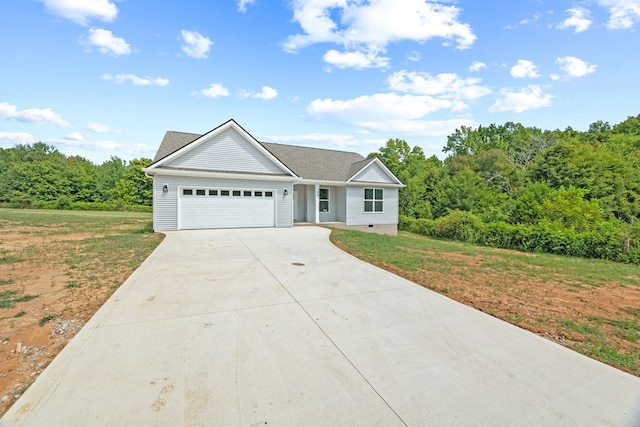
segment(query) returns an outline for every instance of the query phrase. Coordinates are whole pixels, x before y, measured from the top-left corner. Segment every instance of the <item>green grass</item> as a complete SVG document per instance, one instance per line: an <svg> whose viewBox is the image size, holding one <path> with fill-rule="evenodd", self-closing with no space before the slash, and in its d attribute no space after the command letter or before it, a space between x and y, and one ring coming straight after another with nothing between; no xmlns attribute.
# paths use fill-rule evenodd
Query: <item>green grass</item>
<svg viewBox="0 0 640 427"><path fill-rule="evenodd" d="M14 254L7 250L1 249L0 250L0 264L9 264L16 263L24 261L24 258L20 256Z"/></svg>
<svg viewBox="0 0 640 427"><path fill-rule="evenodd" d="M630 354L626 354L619 351L617 349L606 344L591 342L587 342L577 346L576 350L586 355L597 359L614 366L623 367L632 372L638 372L638 366L640 366L640 352L636 351Z"/></svg>
<svg viewBox="0 0 640 427"><path fill-rule="evenodd" d="M579 333L585 335L591 335L602 336L603 334L598 325L593 325L589 323L581 323L575 322L570 319L564 319L561 323L568 329Z"/></svg>
<svg viewBox="0 0 640 427"><path fill-rule="evenodd" d="M569 286L598 286L605 283L618 282L623 286L640 286L640 266L617 263L611 261L566 257L548 254L535 254L512 251L500 250L463 243L433 239L401 231L398 236L391 236L347 230L333 230L331 240L341 242L355 252L360 253L363 257L382 262L387 262L402 269L413 270L424 268L446 271L452 267L466 265L465 261L459 260L451 261L438 258L425 259L425 252L438 254L453 253L480 259L481 266L505 272L516 272L520 275L544 279L549 277L560 278L564 277L564 282Z"/></svg>
<svg viewBox="0 0 640 427"><path fill-rule="evenodd" d="M41 327L53 320L58 316L50 314L48 315L46 315L39 320L39 326Z"/></svg>
<svg viewBox="0 0 640 427"><path fill-rule="evenodd" d="M151 214L147 213L125 212L82 211L45 210L31 209L27 210L17 209L0 209L0 227L4 221L18 225L39 228L35 233L46 234L57 234L86 233L97 234L112 230L116 227L129 226L129 228L122 228L122 233L135 234L152 232L152 226L149 221Z"/></svg>
<svg viewBox="0 0 640 427"><path fill-rule="evenodd" d="M38 297L38 295L24 295L18 296L19 291L13 290L8 290L0 292L0 309L4 309L13 308L16 303L29 301L33 299Z"/></svg>
<svg viewBox="0 0 640 427"><path fill-rule="evenodd" d="M65 287L69 289L76 288L80 287L80 284L76 281L68 281Z"/></svg>
<svg viewBox="0 0 640 427"><path fill-rule="evenodd" d="M15 283L14 279L0 279L0 286L4 286L13 284L14 283Z"/></svg>

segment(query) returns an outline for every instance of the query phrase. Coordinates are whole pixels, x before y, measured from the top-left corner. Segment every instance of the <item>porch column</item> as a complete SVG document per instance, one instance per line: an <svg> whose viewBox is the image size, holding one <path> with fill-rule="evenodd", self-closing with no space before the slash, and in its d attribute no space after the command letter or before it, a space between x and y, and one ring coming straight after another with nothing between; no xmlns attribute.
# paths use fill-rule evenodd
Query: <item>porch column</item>
<svg viewBox="0 0 640 427"><path fill-rule="evenodd" d="M315 187L315 216L314 214L316 224L319 223L319 184L317 184L313 187Z"/></svg>

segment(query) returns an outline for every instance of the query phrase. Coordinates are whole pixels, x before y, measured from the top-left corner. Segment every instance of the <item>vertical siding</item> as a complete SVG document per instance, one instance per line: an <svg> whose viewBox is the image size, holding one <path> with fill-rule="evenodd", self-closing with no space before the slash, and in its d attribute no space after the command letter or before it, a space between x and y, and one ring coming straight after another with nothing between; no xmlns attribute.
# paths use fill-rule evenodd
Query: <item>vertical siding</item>
<svg viewBox="0 0 640 427"><path fill-rule="evenodd" d="M285 173L257 148L233 129L228 129L220 134L202 143L198 146L167 164L167 166L194 169L265 173L280 174Z"/></svg>
<svg viewBox="0 0 640 427"><path fill-rule="evenodd" d="M155 175L153 186L153 218L155 231L170 231L178 229L178 187L188 186L197 187L213 187L247 189L261 189L274 191L276 199L276 227L289 227L293 225L292 211L293 189L292 183L252 180L232 180L188 177L160 176ZM168 187L168 192L163 194L162 189L165 183ZM285 196L283 191L286 187L289 193Z"/></svg>
<svg viewBox="0 0 640 427"><path fill-rule="evenodd" d="M383 170L379 165L373 163L368 166L358 177L352 181L357 182L368 182L391 183L395 183Z"/></svg>
<svg viewBox="0 0 640 427"><path fill-rule="evenodd" d="M398 188L384 188L384 212L380 213L364 213L364 190L365 186L351 186L346 188L347 196L347 214L346 225L352 225L385 224L398 224ZM366 186L366 188L371 188L374 186Z"/></svg>

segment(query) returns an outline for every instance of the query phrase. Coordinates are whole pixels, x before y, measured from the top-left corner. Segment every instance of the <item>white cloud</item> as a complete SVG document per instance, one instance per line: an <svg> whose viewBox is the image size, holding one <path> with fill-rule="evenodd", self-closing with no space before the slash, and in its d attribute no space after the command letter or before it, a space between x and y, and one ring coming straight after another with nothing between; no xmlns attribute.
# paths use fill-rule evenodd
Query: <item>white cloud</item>
<svg viewBox="0 0 640 427"><path fill-rule="evenodd" d="M536 109L550 106L552 103L553 96L549 94L544 94L541 87L537 85L531 85L516 91L508 89L501 89L501 98L497 100L489 109L490 112L504 112L509 111L519 113L532 109Z"/></svg>
<svg viewBox="0 0 640 427"><path fill-rule="evenodd" d="M108 125L97 122L91 122L87 123L86 128L92 132L97 133L120 133L120 131L116 129L113 129Z"/></svg>
<svg viewBox="0 0 640 427"><path fill-rule="evenodd" d="M208 88L200 90L198 93L204 96L214 98L221 97L229 95L229 91L222 85L217 83L212 83Z"/></svg>
<svg viewBox="0 0 640 427"><path fill-rule="evenodd" d="M109 81L113 81L116 83L121 84L127 81L129 81L136 86L167 86L170 82L168 79L159 77L154 78L150 77L139 77L133 74L118 74L114 76L109 74L103 74L102 79Z"/></svg>
<svg viewBox="0 0 640 427"><path fill-rule="evenodd" d="M640 21L640 0L597 0L598 4L609 9L610 17L607 23L607 27L614 30L619 29L628 29L633 27L635 23Z"/></svg>
<svg viewBox="0 0 640 427"><path fill-rule="evenodd" d="M325 57L336 60L355 52L362 52L365 57L377 57L377 52L384 52L388 44L408 40L421 43L434 38L442 38L446 40L455 40L458 49L468 48L477 40L470 26L459 21L460 8L452 5L446 5L428 0L380 0L373 2L363 2L359 0L293 0L292 5L294 15L293 20L299 23L302 29L302 33L289 36L283 44L284 50L291 53L316 43L335 43L344 47L345 51L340 57L333 53ZM357 66L363 68L364 61L353 61L353 57L347 57ZM369 61L369 66L379 66L379 61ZM348 66L349 62L342 59L341 64Z"/></svg>
<svg viewBox="0 0 640 427"><path fill-rule="evenodd" d="M37 141L35 139L31 134L24 132L0 132L0 144L3 143L8 144L12 146L16 144L31 144Z"/></svg>
<svg viewBox="0 0 640 427"><path fill-rule="evenodd" d="M263 86L261 92L256 93L252 93L247 91L242 91L240 95L242 97L251 97L266 100L270 100L278 96L278 91L268 86Z"/></svg>
<svg viewBox="0 0 640 427"><path fill-rule="evenodd" d="M474 61L469 68L469 71L472 72L477 72L484 68L488 67L487 66L485 63L478 61Z"/></svg>
<svg viewBox="0 0 640 427"><path fill-rule="evenodd" d="M72 141L84 141L84 139L83 135L78 132L73 132L63 137L67 140Z"/></svg>
<svg viewBox="0 0 640 427"><path fill-rule="evenodd" d="M439 99L425 95L419 96L407 94L401 95L394 93L380 93L347 100L317 99L311 102L307 107L307 111L311 116L363 127L376 131L389 128L396 128L395 123L403 123L407 131L415 125L414 121L430 113L445 109L455 110L458 104L452 100Z"/></svg>
<svg viewBox="0 0 640 427"><path fill-rule="evenodd" d="M403 71L399 71L390 75L387 81L390 88L395 91L406 92L421 95L438 96L446 99L465 100L470 100L479 98L489 94L491 91L486 87L480 85L481 80L477 78L470 78L464 79L453 73L444 73L433 76L428 73L424 73ZM466 107L459 104L457 109Z"/></svg>
<svg viewBox="0 0 640 427"><path fill-rule="evenodd" d="M68 155L79 155L98 163L109 159L111 156L116 155L122 158L151 157L157 148L146 144L138 143L128 143L111 140L76 140L64 138L50 139L43 141L59 148L64 147L59 150Z"/></svg>
<svg viewBox="0 0 640 427"><path fill-rule="evenodd" d="M536 78L540 76L537 70L537 66L531 61L519 59L515 65L511 68L510 73L514 78Z"/></svg>
<svg viewBox="0 0 640 427"><path fill-rule="evenodd" d="M559 65L562 70L570 77L582 77L589 74L595 72L597 66L586 62L578 58L570 56L565 57L558 57L556 61Z"/></svg>
<svg viewBox="0 0 640 427"><path fill-rule="evenodd" d="M111 31L97 28L90 28L87 39L82 42L86 45L96 47L98 51L104 54L108 54L114 56L127 55L131 53L131 47L123 38L115 37Z"/></svg>
<svg viewBox="0 0 640 427"><path fill-rule="evenodd" d="M74 139L66 137L62 139L51 139L47 140L47 143L75 147L80 147L95 150L114 150L122 148L123 144L111 140L97 141L86 141L83 139Z"/></svg>
<svg viewBox="0 0 640 427"><path fill-rule="evenodd" d="M247 6L253 4L255 0L238 0L238 11L245 13L247 9Z"/></svg>
<svg viewBox="0 0 640 427"><path fill-rule="evenodd" d="M586 31L590 26L592 22L590 11L584 8L577 7L579 8L572 8L565 10L570 16L561 24L556 28L563 29L569 29L573 28L575 33Z"/></svg>
<svg viewBox="0 0 640 427"><path fill-rule="evenodd" d="M182 46L182 51L192 58L201 59L206 59L213 43L208 37L204 36L198 32L185 30L183 29L181 32L182 39L184 43Z"/></svg>
<svg viewBox="0 0 640 427"><path fill-rule="evenodd" d="M112 22L117 16L118 10L115 4L108 0L42 0L47 10L54 14L70 20L81 25L86 25L90 20L95 19L107 22Z"/></svg>
<svg viewBox="0 0 640 427"><path fill-rule="evenodd" d="M378 51L370 51L368 52L362 51L342 52L332 49L327 51L323 57L324 61L339 68L352 68L359 69L376 67L374 68L384 68L389 66L389 58L378 56Z"/></svg>
<svg viewBox="0 0 640 427"><path fill-rule="evenodd" d="M64 127L70 127L70 124L62 118L60 114L55 112L49 108L41 109L32 108L19 111L16 106L5 102L0 103L0 118L9 119L14 119L22 122L36 124L49 124Z"/></svg>

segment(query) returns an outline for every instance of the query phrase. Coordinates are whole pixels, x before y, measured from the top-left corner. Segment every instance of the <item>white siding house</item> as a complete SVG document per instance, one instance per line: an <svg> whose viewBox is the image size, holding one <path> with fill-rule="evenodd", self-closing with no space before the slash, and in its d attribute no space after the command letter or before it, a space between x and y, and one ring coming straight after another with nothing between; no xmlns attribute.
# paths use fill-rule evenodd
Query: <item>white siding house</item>
<svg viewBox="0 0 640 427"><path fill-rule="evenodd" d="M230 120L204 135L168 131L165 136L152 164L144 170L153 180L153 218L155 231L190 229L265 227L291 227L296 223L330 223L335 226L396 234L398 219L398 190L403 184L377 159L366 159L356 153L259 142L234 121Z"/></svg>

